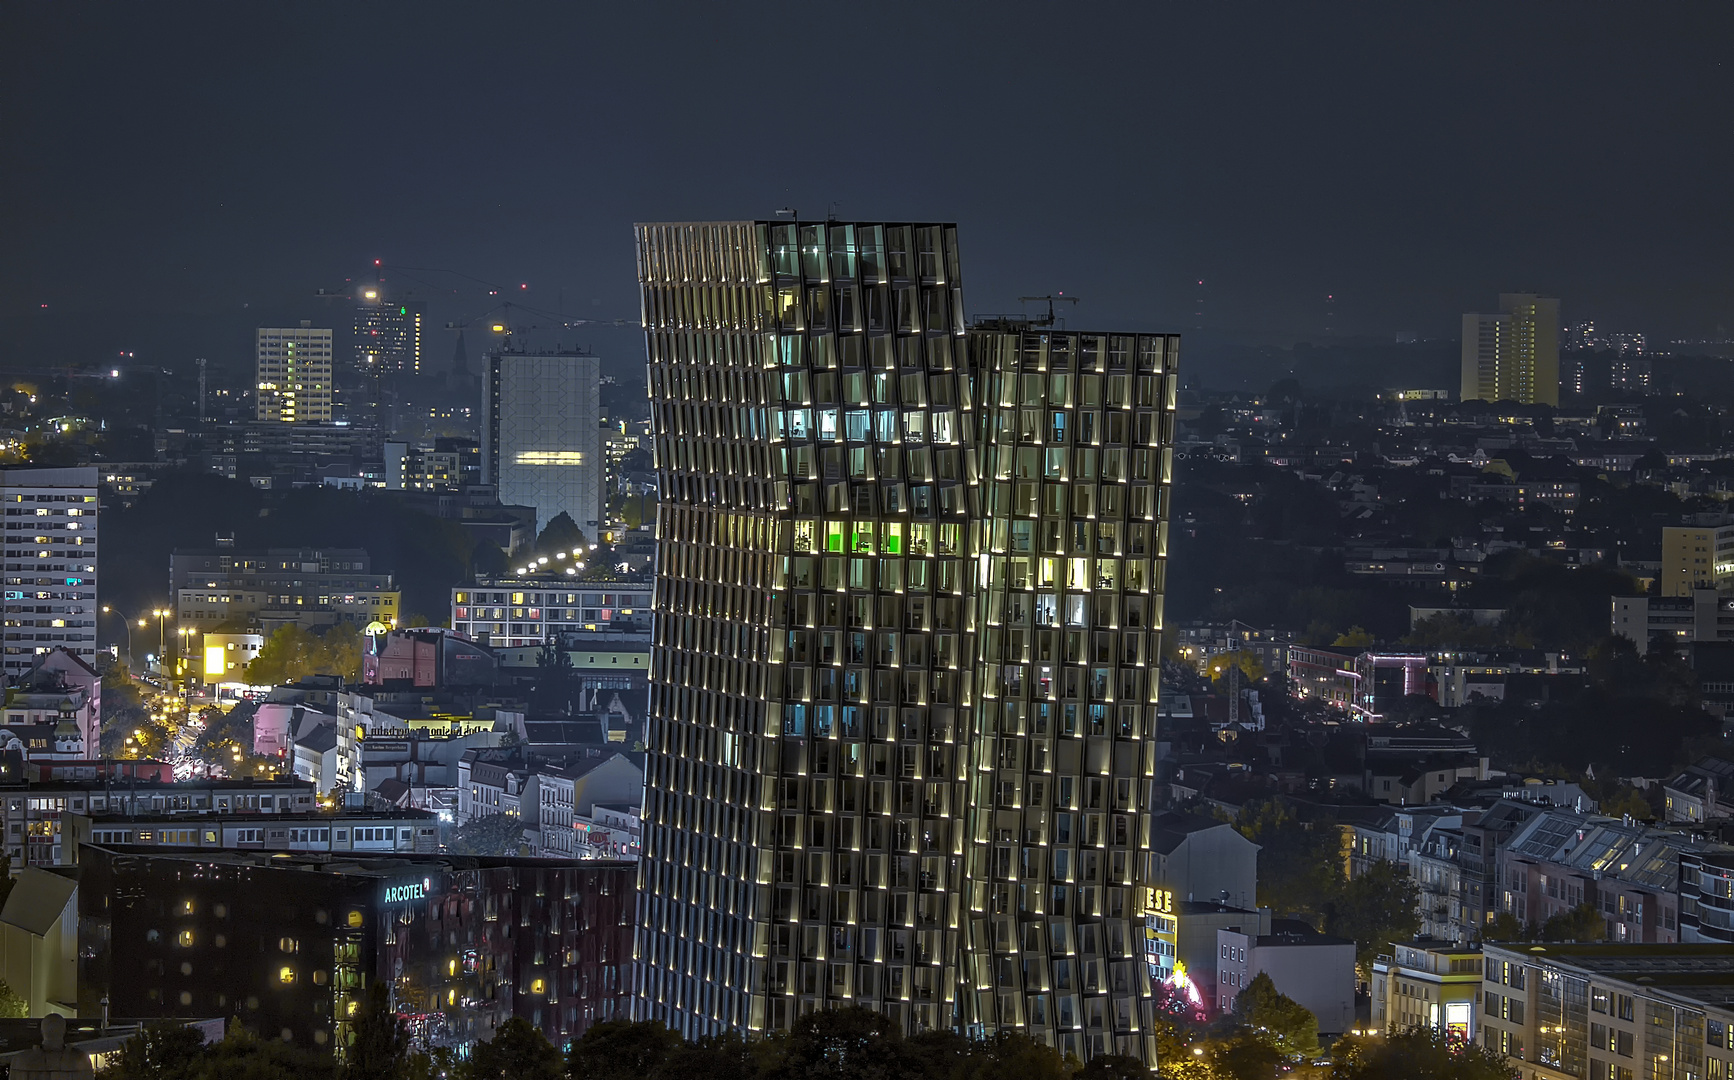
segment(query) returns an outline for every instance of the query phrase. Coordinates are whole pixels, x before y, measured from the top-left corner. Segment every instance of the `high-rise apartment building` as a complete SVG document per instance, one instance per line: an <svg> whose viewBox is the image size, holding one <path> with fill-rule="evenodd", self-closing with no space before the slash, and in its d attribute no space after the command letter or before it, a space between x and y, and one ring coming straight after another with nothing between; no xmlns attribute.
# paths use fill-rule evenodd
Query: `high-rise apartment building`
<svg viewBox="0 0 1734 1080"><path fill-rule="evenodd" d="M954 225L741 222L639 226L638 251L661 503L638 964L638 1014L690 1033L778 1030L812 1009L860 1003L912 1030L1023 1031L1080 1057L1113 1051L1153 1059L1151 986L1140 943L1158 666L1176 338L1062 331L1015 321L971 330L965 323Z"/></svg>
<svg viewBox="0 0 1734 1080"><path fill-rule="evenodd" d="M1529 294L1501 294L1499 314L1465 314L1462 319L1461 400L1512 401L1521 404L1559 405L1559 333L1558 300Z"/></svg>
<svg viewBox="0 0 1734 1080"><path fill-rule="evenodd" d="M596 541L604 520L606 463L603 453L600 400L600 359L589 353L560 350L536 352L500 351L488 354L483 381L482 483L496 485L503 504L535 506L541 527L564 511L591 542Z"/></svg>
<svg viewBox="0 0 1734 1080"><path fill-rule="evenodd" d="M0 603L4 624L3 670L9 682L28 672L39 656L60 646L88 665L94 664L96 648L98 536L97 468L11 469L0 471L0 503L4 508L4 598Z"/></svg>
<svg viewBox="0 0 1734 1080"><path fill-rule="evenodd" d="M418 375L422 373L422 337L425 306L419 301L387 299L381 288L369 285L358 295L354 312L354 371L366 375Z"/></svg>
<svg viewBox="0 0 1734 1080"><path fill-rule="evenodd" d="M292 423L330 423L332 419L333 338L331 329L314 328L310 321L303 320L298 328L259 328L256 333L256 420Z"/></svg>

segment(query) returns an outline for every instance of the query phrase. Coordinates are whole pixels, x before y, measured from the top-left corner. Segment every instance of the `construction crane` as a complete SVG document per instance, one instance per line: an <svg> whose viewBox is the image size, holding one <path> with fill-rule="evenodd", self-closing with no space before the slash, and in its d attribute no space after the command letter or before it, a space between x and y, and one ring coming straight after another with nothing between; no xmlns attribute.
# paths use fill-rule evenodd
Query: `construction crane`
<svg viewBox="0 0 1734 1080"><path fill-rule="evenodd" d="M1074 304L1080 303L1080 298L1066 295L1062 292L1054 295L1034 296L1024 296L1018 298L1020 304L1032 302L1047 302L1047 316L1034 318L1029 322L1033 326L1054 326L1057 320L1054 306L1056 302L1068 302Z"/></svg>
<svg viewBox="0 0 1734 1080"><path fill-rule="evenodd" d="M461 331L479 326L493 334L509 340L510 336L518 331L575 329L582 327L636 327L640 325L638 320L614 319L565 319L557 314L519 303L505 301L480 314L446 323L445 329ZM524 312L548 321L524 322L514 317L514 312Z"/></svg>

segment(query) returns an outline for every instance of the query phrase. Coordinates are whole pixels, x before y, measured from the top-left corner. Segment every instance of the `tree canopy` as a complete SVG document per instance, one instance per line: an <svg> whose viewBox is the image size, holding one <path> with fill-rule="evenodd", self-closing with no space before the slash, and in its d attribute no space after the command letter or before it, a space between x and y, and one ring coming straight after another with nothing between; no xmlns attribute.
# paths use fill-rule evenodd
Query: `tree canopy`
<svg viewBox="0 0 1734 1080"><path fill-rule="evenodd" d="M1311 1012L1292 999L1280 993L1267 973L1260 971L1234 999L1233 1013L1247 1027L1266 1034L1281 1053L1311 1057L1319 1051L1317 1020Z"/></svg>
<svg viewBox="0 0 1734 1080"><path fill-rule="evenodd" d="M1332 1080L1515 1080L1520 1074L1502 1054L1472 1041L1462 1040L1440 1029L1422 1026L1371 1037L1352 1037L1339 1042L1333 1050Z"/></svg>
<svg viewBox="0 0 1734 1080"><path fill-rule="evenodd" d="M520 854L524 828L524 820L515 815L501 813L475 817L453 831L449 847L454 854L507 856Z"/></svg>
<svg viewBox="0 0 1734 1080"><path fill-rule="evenodd" d="M1341 881L1324 907L1326 932L1355 941L1357 964L1365 969L1395 941L1412 940L1420 930L1420 917L1417 910L1419 889L1404 865L1380 859L1358 876Z"/></svg>
<svg viewBox="0 0 1734 1080"><path fill-rule="evenodd" d="M336 675L348 682L359 681L363 654L363 635L353 623L341 621L316 633L293 624L280 627L266 641L256 657L246 666L246 676L251 685L262 686L296 682L306 675Z"/></svg>

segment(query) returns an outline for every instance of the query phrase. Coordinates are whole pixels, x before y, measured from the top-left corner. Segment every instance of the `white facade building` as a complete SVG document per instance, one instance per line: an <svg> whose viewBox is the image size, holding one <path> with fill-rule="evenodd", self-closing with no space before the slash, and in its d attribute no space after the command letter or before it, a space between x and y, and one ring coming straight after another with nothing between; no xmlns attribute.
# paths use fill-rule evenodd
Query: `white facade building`
<svg viewBox="0 0 1734 1080"><path fill-rule="evenodd" d="M0 471L0 502L5 508L4 600L0 604L4 621L4 675L10 683L27 673L40 656L59 646L89 666L95 663L97 611L98 470L93 467L14 469Z"/></svg>
<svg viewBox="0 0 1734 1080"><path fill-rule="evenodd" d="M606 466L600 422L600 358L583 353L556 351L539 353L501 352L490 354L483 383L483 484L496 484L501 503L536 507L540 527L564 511L592 543L596 541L604 521Z"/></svg>

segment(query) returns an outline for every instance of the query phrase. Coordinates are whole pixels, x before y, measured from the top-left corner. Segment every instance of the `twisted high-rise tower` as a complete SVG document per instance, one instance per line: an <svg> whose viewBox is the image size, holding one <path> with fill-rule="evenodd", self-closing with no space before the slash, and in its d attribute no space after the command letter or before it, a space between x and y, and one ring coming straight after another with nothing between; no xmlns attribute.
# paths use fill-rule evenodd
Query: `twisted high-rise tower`
<svg viewBox="0 0 1734 1080"><path fill-rule="evenodd" d="M1070 332L1014 319L971 329L964 324L955 227L946 224L734 223L640 225L638 247L661 504L638 965L639 1013L688 1033L786 1028L802 1012L848 1003L879 1009L909 1029L1026 1030L1066 1052L1154 1054L1139 892L1152 776L1176 338Z"/></svg>

